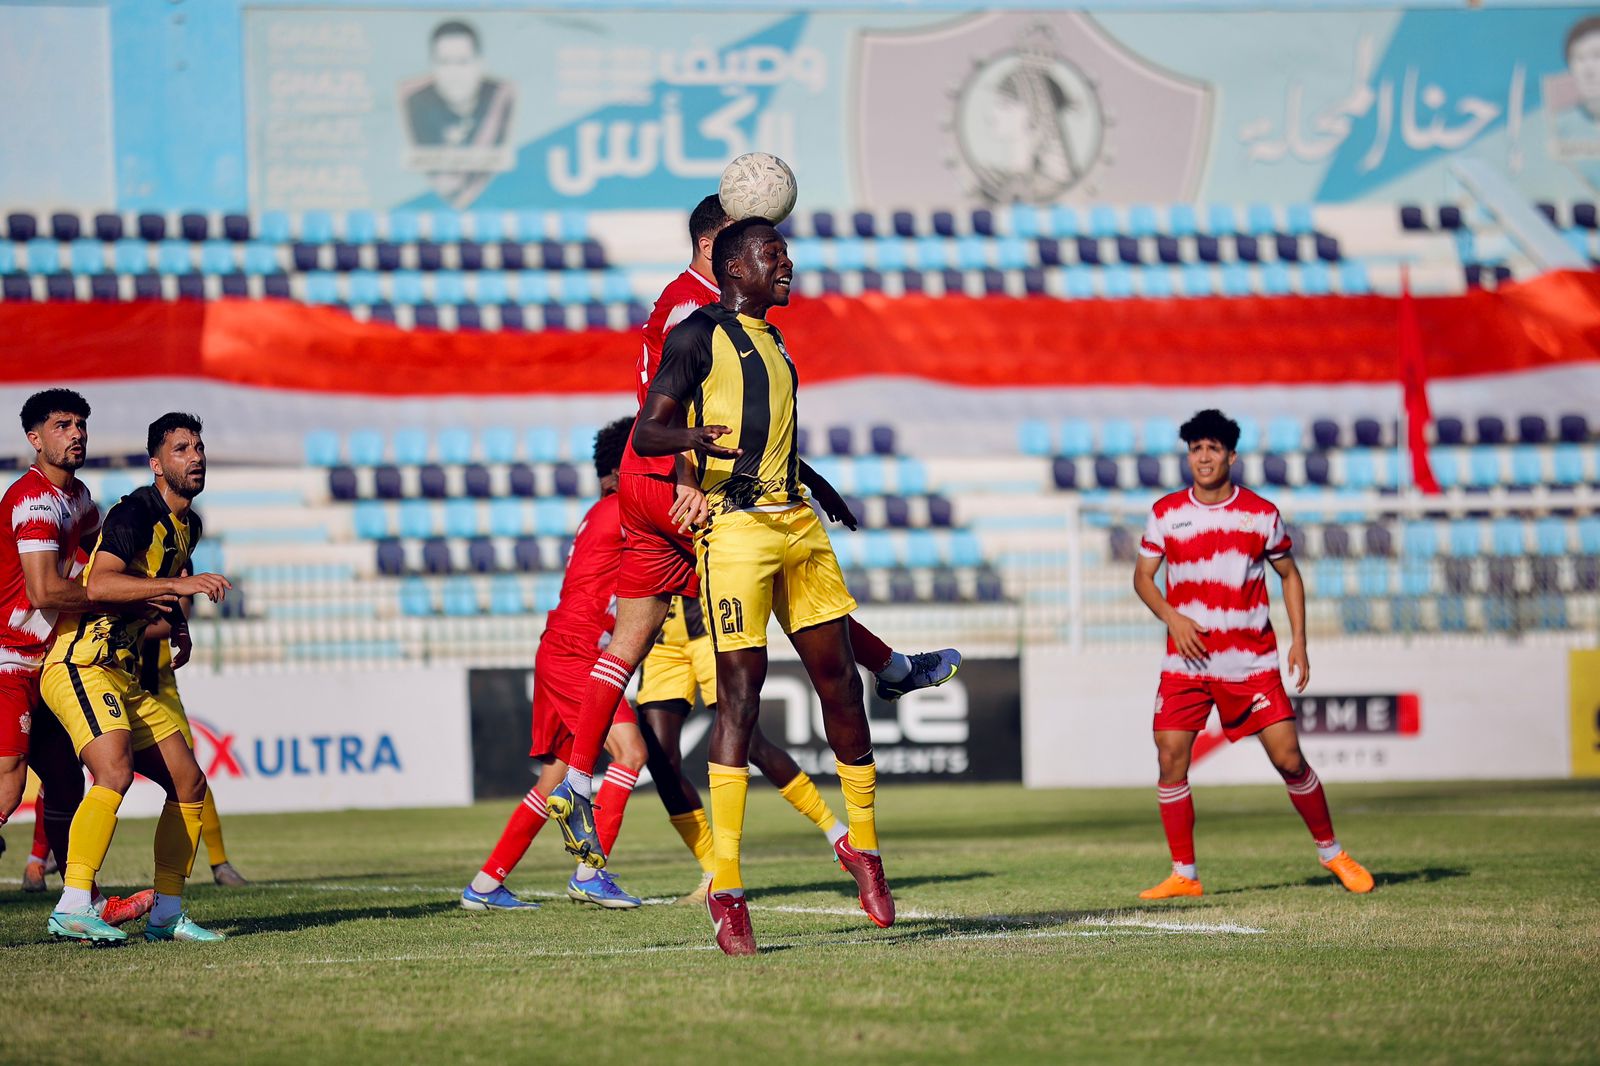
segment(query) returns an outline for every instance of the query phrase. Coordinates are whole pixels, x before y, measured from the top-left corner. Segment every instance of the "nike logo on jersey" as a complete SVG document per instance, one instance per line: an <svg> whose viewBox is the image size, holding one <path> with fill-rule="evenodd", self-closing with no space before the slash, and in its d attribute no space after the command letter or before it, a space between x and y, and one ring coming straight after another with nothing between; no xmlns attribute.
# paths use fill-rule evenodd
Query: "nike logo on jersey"
<svg viewBox="0 0 1600 1066"><path fill-rule="evenodd" d="M739 352L739 357L742 359L755 354L754 349L749 351L743 351Z"/></svg>

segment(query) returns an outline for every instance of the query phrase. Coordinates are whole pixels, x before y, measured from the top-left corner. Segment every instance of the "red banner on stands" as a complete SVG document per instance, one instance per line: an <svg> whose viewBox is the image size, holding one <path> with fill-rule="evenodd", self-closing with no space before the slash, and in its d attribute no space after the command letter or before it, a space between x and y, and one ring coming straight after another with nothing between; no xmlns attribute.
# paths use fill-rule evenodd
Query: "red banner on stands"
<svg viewBox="0 0 1600 1066"><path fill-rule="evenodd" d="M806 384L873 376L913 376L969 387L1310 385L1394 382L1396 301L1386 297L1263 297L1150 300L1071 300L870 295L805 299L774 313ZM358 321L340 309L275 300L163 303L0 303L0 382L24 383L184 376L250 386L344 394L401 396L631 393L640 340L636 332L500 332L409 330ZM1600 361L1600 274L1557 273L1497 290L1414 300L1427 378L1450 378Z"/></svg>
<svg viewBox="0 0 1600 1066"><path fill-rule="evenodd" d="M1409 288L1409 271L1402 267L1402 290L1399 309L1399 368L1406 416L1407 448L1410 454L1414 484L1425 494L1439 494L1441 490L1432 472L1427 447L1426 430L1433 417L1426 392L1428 373L1425 345L1417 312L1417 302Z"/></svg>

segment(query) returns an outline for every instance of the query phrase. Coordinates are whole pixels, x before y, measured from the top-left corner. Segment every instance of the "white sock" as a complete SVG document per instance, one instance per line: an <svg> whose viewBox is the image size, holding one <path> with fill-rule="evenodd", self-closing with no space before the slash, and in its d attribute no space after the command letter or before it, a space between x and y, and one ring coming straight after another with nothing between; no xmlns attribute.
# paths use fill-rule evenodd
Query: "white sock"
<svg viewBox="0 0 1600 1066"><path fill-rule="evenodd" d="M593 879L599 875L599 870L586 864L578 864L575 876L578 881L587 881Z"/></svg>
<svg viewBox="0 0 1600 1066"><path fill-rule="evenodd" d="M569 767L566 775L565 781L573 791L587 799L593 799L593 782L592 775L578 771Z"/></svg>
<svg viewBox="0 0 1600 1066"><path fill-rule="evenodd" d="M97 914L102 912L106 904L106 898L96 885L91 891L91 906Z"/></svg>
<svg viewBox="0 0 1600 1066"><path fill-rule="evenodd" d="M1184 864L1173 862L1173 872L1178 875L1191 880L1197 880L1197 868L1195 863Z"/></svg>
<svg viewBox="0 0 1600 1066"><path fill-rule="evenodd" d="M875 675L878 678L891 683L903 680L911 672L911 664L908 657L897 651L893 651L886 667Z"/></svg>
<svg viewBox="0 0 1600 1066"><path fill-rule="evenodd" d="M842 822L836 821L833 826L826 830L825 833L830 845L834 845L841 839L847 836L848 832L847 826Z"/></svg>
<svg viewBox="0 0 1600 1066"><path fill-rule="evenodd" d="M92 909L92 899L90 891L65 886L55 910L65 913L81 913Z"/></svg>
<svg viewBox="0 0 1600 1066"><path fill-rule="evenodd" d="M502 882L488 874L480 871L472 880L470 887L472 891L482 894L489 893L502 886Z"/></svg>
<svg viewBox="0 0 1600 1066"><path fill-rule="evenodd" d="M148 924L165 926L173 923L182 914L182 901L181 896L166 895L158 892L154 898L154 904L148 916Z"/></svg>
<svg viewBox="0 0 1600 1066"><path fill-rule="evenodd" d="M1330 861L1338 855L1343 850L1337 838L1325 844L1317 844L1316 848L1320 859L1325 862Z"/></svg>

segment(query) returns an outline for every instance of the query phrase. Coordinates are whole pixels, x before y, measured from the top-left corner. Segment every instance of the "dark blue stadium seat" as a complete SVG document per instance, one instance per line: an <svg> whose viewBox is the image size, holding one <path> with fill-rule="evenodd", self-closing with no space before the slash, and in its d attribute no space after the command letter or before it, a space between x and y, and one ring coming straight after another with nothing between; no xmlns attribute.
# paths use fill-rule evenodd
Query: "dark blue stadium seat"
<svg viewBox="0 0 1600 1066"><path fill-rule="evenodd" d="M861 271L862 286L865 291L874 292L881 292L884 288L883 274L876 269L866 268Z"/></svg>
<svg viewBox="0 0 1600 1066"><path fill-rule="evenodd" d="M1561 441L1567 443L1584 443L1589 439L1590 431L1587 417L1581 414L1567 414L1561 416L1558 423L1558 436Z"/></svg>
<svg viewBox="0 0 1600 1066"><path fill-rule="evenodd" d="M865 502L863 498L857 495L844 495L843 499L847 508L860 519L865 513Z"/></svg>
<svg viewBox="0 0 1600 1066"><path fill-rule="evenodd" d="M1074 490L1077 486L1077 469L1073 459L1062 456L1054 459L1052 463L1052 476L1056 488L1062 490Z"/></svg>
<svg viewBox="0 0 1600 1066"><path fill-rule="evenodd" d="M464 271L478 271L484 269L485 253L483 244L475 241L463 240L457 245L458 261L458 268Z"/></svg>
<svg viewBox="0 0 1600 1066"><path fill-rule="evenodd" d="M1482 287L1485 268L1480 264L1466 264L1463 268L1464 282L1469 289L1476 289Z"/></svg>
<svg viewBox="0 0 1600 1066"><path fill-rule="evenodd" d="M628 310L628 317L630 328L636 329L641 328L647 323L650 312L649 307L637 301L630 301L627 306Z"/></svg>
<svg viewBox="0 0 1600 1066"><path fill-rule="evenodd" d="M1275 240L1277 257L1280 261L1289 262L1296 262L1300 261L1299 242L1297 238L1288 234L1277 234Z"/></svg>
<svg viewBox="0 0 1600 1066"><path fill-rule="evenodd" d="M1600 591L1600 556L1588 555L1580 555L1574 559L1574 586L1576 591L1589 592Z"/></svg>
<svg viewBox="0 0 1600 1066"><path fill-rule="evenodd" d="M1204 263L1218 263L1220 259L1220 246L1217 238L1210 234L1201 234L1196 237L1196 252L1198 260Z"/></svg>
<svg viewBox="0 0 1600 1066"><path fill-rule="evenodd" d="M1111 558L1115 561L1122 562L1131 562L1135 560L1138 554L1139 537L1132 528L1118 525L1112 528L1109 535L1109 546Z"/></svg>
<svg viewBox="0 0 1600 1066"><path fill-rule="evenodd" d="M896 495L884 496L885 517L886 525L891 528L906 528L910 527L909 503L904 497Z"/></svg>
<svg viewBox="0 0 1600 1066"><path fill-rule="evenodd" d="M1137 472L1140 485L1145 488L1161 488L1163 483L1160 459L1149 455L1144 455L1137 458Z"/></svg>
<svg viewBox="0 0 1600 1066"><path fill-rule="evenodd" d="M950 294L959 295L965 291L965 279L962 271L952 268L948 268L941 271L945 291Z"/></svg>
<svg viewBox="0 0 1600 1066"><path fill-rule="evenodd" d="M397 576L405 573L405 552L400 541L393 538L385 538L377 542L376 553L377 568L380 575Z"/></svg>
<svg viewBox="0 0 1600 1066"><path fill-rule="evenodd" d="M578 469L570 463L558 463L554 469L554 491L556 495L569 498L578 497L580 490Z"/></svg>
<svg viewBox="0 0 1600 1066"><path fill-rule="evenodd" d="M95 214L93 231L95 239L108 243L114 242L123 239L124 233L123 217L119 214L106 212Z"/></svg>
<svg viewBox="0 0 1600 1066"><path fill-rule="evenodd" d="M948 568L942 566L935 569L932 574L931 597L933 601L941 603L949 603L958 602L961 598L959 579L955 572Z"/></svg>
<svg viewBox="0 0 1600 1066"><path fill-rule="evenodd" d="M424 540L422 548L422 569L428 574L448 574L453 570L448 542L444 538L431 537Z"/></svg>
<svg viewBox="0 0 1600 1066"><path fill-rule="evenodd" d="M374 263L377 270L385 272L393 272L402 268L402 252L400 246L394 243L385 241L376 244L374 250Z"/></svg>
<svg viewBox="0 0 1600 1066"><path fill-rule="evenodd" d="M33 292L30 280L26 274L6 274L3 281L3 291L4 299L9 302L28 301L33 300Z"/></svg>
<svg viewBox="0 0 1600 1066"><path fill-rule="evenodd" d="M1400 205L1400 223L1403 230L1410 231L1420 231L1428 229L1421 207L1416 205Z"/></svg>
<svg viewBox="0 0 1600 1066"><path fill-rule="evenodd" d="M989 567L984 567L978 574L977 578L976 597L980 602L999 602L1004 600L1004 586L999 574Z"/></svg>
<svg viewBox="0 0 1600 1066"><path fill-rule="evenodd" d="M549 240L539 242L540 254L540 265L544 270L557 271L564 270L566 266L565 248L560 242Z"/></svg>
<svg viewBox="0 0 1600 1066"><path fill-rule="evenodd" d="M1002 271L992 268L986 268L982 272L984 290L987 295L1005 295L1007 291L1005 277Z"/></svg>
<svg viewBox="0 0 1600 1066"><path fill-rule="evenodd" d="M1118 487L1120 476L1120 467L1115 459L1102 455L1095 460L1094 471L1097 486L1104 489L1114 489Z"/></svg>
<svg viewBox="0 0 1600 1066"><path fill-rule="evenodd" d="M303 243L295 243L292 247L292 259L295 270L304 272L313 271L320 269L321 249L318 245Z"/></svg>
<svg viewBox="0 0 1600 1066"><path fill-rule="evenodd" d="M1044 295L1047 290L1045 270L1038 267L1028 267L1023 270L1023 282L1025 292L1029 295Z"/></svg>
<svg viewBox="0 0 1600 1066"><path fill-rule="evenodd" d="M1367 524L1364 529L1364 551L1367 556L1374 557L1392 557L1394 553L1393 535L1387 526L1379 524Z"/></svg>
<svg viewBox="0 0 1600 1066"><path fill-rule="evenodd" d="M902 288L907 293L922 293L925 287L922 275L920 271L908 269L902 272Z"/></svg>
<svg viewBox="0 0 1600 1066"><path fill-rule="evenodd" d="M1538 444L1545 443L1549 438L1549 427L1547 422L1542 416L1534 415L1524 415L1519 418L1518 425L1518 440L1524 444Z"/></svg>
<svg viewBox="0 0 1600 1066"><path fill-rule="evenodd" d="M1327 450L1338 447L1341 435L1338 423L1327 419L1318 419L1313 422L1312 429L1312 434L1316 450Z"/></svg>
<svg viewBox="0 0 1600 1066"><path fill-rule="evenodd" d="M859 211L852 216L852 222L855 235L865 238L872 238L876 236L876 220L873 212Z"/></svg>
<svg viewBox="0 0 1600 1066"><path fill-rule="evenodd" d="M419 303L413 307L414 321L414 327L418 329L438 329L440 320L438 308L430 303Z"/></svg>
<svg viewBox="0 0 1600 1066"><path fill-rule="evenodd" d="M223 216L222 223L222 234L224 239L235 242L245 242L250 240L252 236L251 220L247 214L229 213Z"/></svg>
<svg viewBox="0 0 1600 1066"><path fill-rule="evenodd" d="M609 328L608 310L603 303L589 302L584 305L585 322L588 329L595 330L604 330Z"/></svg>
<svg viewBox="0 0 1600 1066"><path fill-rule="evenodd" d="M1322 533L1322 555L1331 558L1348 558L1351 554L1351 545L1349 531L1345 526L1338 524L1323 526Z"/></svg>
<svg viewBox="0 0 1600 1066"><path fill-rule="evenodd" d="M889 601L896 603L908 603L915 602L917 598L915 583L910 571L901 567L896 567L889 574Z"/></svg>
<svg viewBox="0 0 1600 1066"><path fill-rule="evenodd" d="M537 540L530 536L518 536L514 543L513 555L516 568L521 571L528 572L535 572L543 569L543 561Z"/></svg>
<svg viewBox="0 0 1600 1066"><path fill-rule="evenodd" d="M1288 484L1288 474L1287 463L1283 456L1274 454L1267 454L1263 460L1264 479L1268 485L1281 486Z"/></svg>
<svg viewBox="0 0 1600 1066"><path fill-rule="evenodd" d="M942 237L956 237L956 231L954 215L949 211L935 211L931 217L932 228L935 235Z"/></svg>
<svg viewBox="0 0 1600 1066"><path fill-rule="evenodd" d="M435 499L445 499L448 495L447 478L445 472L441 466L431 463L423 466L419 471L420 493L424 498Z"/></svg>
<svg viewBox="0 0 1600 1066"><path fill-rule="evenodd" d="M177 294L179 299L205 300L206 295L203 275L194 273L180 275L177 279Z"/></svg>
<svg viewBox="0 0 1600 1066"><path fill-rule="evenodd" d="M1464 425L1461 419L1455 417L1448 416L1437 419L1435 423L1436 441L1439 445L1457 446L1462 445L1465 441Z"/></svg>
<svg viewBox="0 0 1600 1066"><path fill-rule="evenodd" d="M81 223L77 213L59 212L51 215L51 235L56 241L68 242L77 240L81 235Z"/></svg>
<svg viewBox="0 0 1600 1066"><path fill-rule="evenodd" d="M1450 557L1444 560L1444 582L1446 590L1454 595L1467 595L1473 592L1473 559Z"/></svg>
<svg viewBox="0 0 1600 1066"><path fill-rule="evenodd" d="M361 250L358 246L337 241L333 246L333 269L342 272L350 272L361 269Z"/></svg>
<svg viewBox="0 0 1600 1066"><path fill-rule="evenodd" d="M897 237L910 238L917 236L914 216L912 212L906 211L895 211L891 217L892 230Z"/></svg>
<svg viewBox="0 0 1600 1066"><path fill-rule="evenodd" d="M1452 205L1442 205L1438 213L1438 225L1441 230L1454 231L1461 229L1463 225L1462 213L1459 207Z"/></svg>
<svg viewBox="0 0 1600 1066"><path fill-rule="evenodd" d="M840 456L847 456L853 454L853 435L849 426L833 426L828 429L828 440L829 454Z"/></svg>
<svg viewBox="0 0 1600 1066"><path fill-rule="evenodd" d="M487 468L481 464L474 463L465 468L464 475L464 486L466 495L471 498L480 499L490 498L493 494L491 476Z"/></svg>
<svg viewBox="0 0 1600 1066"><path fill-rule="evenodd" d="M287 299L291 298L291 290L290 281L287 275L283 273L267 274L263 280L263 292L265 297ZM154 275L142 275L140 277L151 277L159 288L159 278Z"/></svg>
<svg viewBox="0 0 1600 1066"><path fill-rule="evenodd" d="M525 328L525 322L523 309L519 304L508 302L499 305L501 328L505 330L520 330Z"/></svg>
<svg viewBox="0 0 1600 1066"><path fill-rule="evenodd" d="M167 233L167 226L165 214L146 212L138 215L136 222L137 233L140 239L149 242L158 242L166 239Z"/></svg>
<svg viewBox="0 0 1600 1066"><path fill-rule="evenodd" d="M1059 242L1053 238L1041 238L1036 242L1039 259L1042 266L1051 267L1062 265Z"/></svg>
<svg viewBox="0 0 1600 1066"><path fill-rule="evenodd" d="M947 498L936 495L929 495L926 500L929 518L929 525L935 528L950 528L953 524L953 506Z"/></svg>
<svg viewBox="0 0 1600 1066"><path fill-rule="evenodd" d="M38 235L38 225L36 217L31 212L14 212L7 215L7 232L11 241L20 243L34 240Z"/></svg>
<svg viewBox="0 0 1600 1066"><path fill-rule="evenodd" d="M1596 204L1588 202L1581 202L1572 205L1572 222L1575 227L1591 230L1597 229Z"/></svg>
<svg viewBox="0 0 1600 1066"><path fill-rule="evenodd" d="M793 240L795 236L794 216L791 214L778 223L776 227L781 236L788 240Z"/></svg>
<svg viewBox="0 0 1600 1066"><path fill-rule="evenodd" d="M181 215L179 222L179 232L183 240L195 243L206 241L209 237L209 219L207 215L195 212L186 212Z"/></svg>
<svg viewBox="0 0 1600 1066"><path fill-rule="evenodd" d="M1162 264L1171 265L1179 264L1182 260L1179 242L1175 237L1163 234L1157 236L1156 241L1157 258Z"/></svg>
<svg viewBox="0 0 1600 1066"><path fill-rule="evenodd" d="M385 303L369 306L369 320L375 323L393 325L396 320L395 311L392 305Z"/></svg>
<svg viewBox="0 0 1600 1066"><path fill-rule="evenodd" d="M1492 444L1496 445L1505 443L1506 437L1505 421L1497 416L1482 416L1477 419L1477 443L1482 444Z"/></svg>
<svg viewBox="0 0 1600 1066"><path fill-rule="evenodd" d="M337 466L330 469L329 474L329 491L332 499L345 501L357 499L358 494L357 475L352 468L344 466Z"/></svg>
<svg viewBox="0 0 1600 1066"><path fill-rule="evenodd" d="M1307 482L1312 485L1323 486L1329 484L1330 472L1330 464L1327 454L1319 451L1307 454L1305 462Z"/></svg>
<svg viewBox="0 0 1600 1066"><path fill-rule="evenodd" d="M96 274L91 279L91 295L94 300L104 302L114 302L120 299L119 280L116 274Z"/></svg>
<svg viewBox="0 0 1600 1066"><path fill-rule="evenodd" d="M416 269L429 272L441 270L443 264L442 248L437 243L430 240L421 240L416 243Z"/></svg>
<svg viewBox="0 0 1600 1066"><path fill-rule="evenodd" d="M810 436L809 429L803 426L796 427L796 448L799 455L804 456L809 455Z"/></svg>
<svg viewBox="0 0 1600 1066"><path fill-rule="evenodd" d="M1516 572L1515 559L1494 557L1487 560L1487 589L1490 594L1496 596L1511 596L1516 594Z"/></svg>
<svg viewBox="0 0 1600 1066"><path fill-rule="evenodd" d="M495 551L492 541L486 537L473 537L468 540L468 567L472 572L483 573L491 573L498 569L498 565Z"/></svg>
<svg viewBox="0 0 1600 1066"><path fill-rule="evenodd" d="M817 272L820 277L822 291L827 294L840 294L843 289L843 281L840 272L831 268L824 268Z"/></svg>
<svg viewBox="0 0 1600 1066"><path fill-rule="evenodd" d="M527 258L523 244L512 241L503 241L499 245L501 265L502 269L510 271L524 270L527 266Z"/></svg>
<svg viewBox="0 0 1600 1066"><path fill-rule="evenodd" d="M1100 253L1099 241L1090 237L1078 237L1076 243L1079 262L1088 265L1100 265L1102 261Z"/></svg>
<svg viewBox="0 0 1600 1066"><path fill-rule="evenodd" d="M872 453L881 456L892 456L896 454L896 435L893 427L886 425L875 425L870 428L869 433Z"/></svg>
<svg viewBox="0 0 1600 1066"><path fill-rule="evenodd" d="M1369 418L1356 419L1354 426L1355 444L1360 447L1380 447L1382 437L1382 426L1377 420Z"/></svg>
<svg viewBox="0 0 1600 1066"><path fill-rule="evenodd" d="M1116 241L1119 259L1123 264L1137 265L1142 262L1141 258L1139 241L1135 238L1127 236L1117 236Z"/></svg>
<svg viewBox="0 0 1600 1066"><path fill-rule="evenodd" d="M76 299L76 287L73 275L66 273L55 273L49 275L46 280L46 299L59 302L72 301Z"/></svg>
<svg viewBox="0 0 1600 1066"><path fill-rule="evenodd" d="M833 215L830 211L818 211L812 213L812 231L815 236L822 238L833 238L838 236Z"/></svg>
<svg viewBox="0 0 1600 1066"><path fill-rule="evenodd" d="M535 475L531 467L524 463L514 463L510 469L510 491L513 496L528 498L537 496L537 489Z"/></svg>
<svg viewBox="0 0 1600 1066"><path fill-rule="evenodd" d="M1329 235L1319 233L1315 237L1316 252L1318 259L1327 262L1339 262L1342 258L1339 244L1336 238Z"/></svg>
<svg viewBox="0 0 1600 1066"><path fill-rule="evenodd" d="M249 279L244 273L232 272L221 276L221 292L224 297L247 298L250 294Z"/></svg>
<svg viewBox="0 0 1600 1066"><path fill-rule="evenodd" d="M1556 208L1554 204L1547 202L1540 202L1535 205L1538 211L1553 225L1559 227L1559 223Z"/></svg>
<svg viewBox="0 0 1600 1066"><path fill-rule="evenodd" d="M986 237L994 237L995 233L993 213L989 209L980 208L973 211L971 217L972 233Z"/></svg>
<svg viewBox="0 0 1600 1066"><path fill-rule="evenodd" d="M475 304L461 304L456 306L457 322L457 328L461 330L478 330L482 328L482 316L481 309Z"/></svg>
<svg viewBox="0 0 1600 1066"><path fill-rule="evenodd" d="M403 486L401 473L395 466L385 464L374 468L374 491L377 498L382 499L400 499L403 495Z"/></svg>
<svg viewBox="0 0 1600 1066"><path fill-rule="evenodd" d="M1236 256L1241 262L1254 263L1260 261L1259 243L1256 237L1244 234L1237 234L1235 238Z"/></svg>

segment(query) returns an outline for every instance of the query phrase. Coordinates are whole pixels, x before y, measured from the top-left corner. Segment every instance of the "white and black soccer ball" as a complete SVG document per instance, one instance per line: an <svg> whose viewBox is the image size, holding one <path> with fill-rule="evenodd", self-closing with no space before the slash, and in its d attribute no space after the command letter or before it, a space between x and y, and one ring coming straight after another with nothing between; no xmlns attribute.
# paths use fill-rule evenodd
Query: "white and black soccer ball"
<svg viewBox="0 0 1600 1066"><path fill-rule="evenodd" d="M719 199L724 210L731 220L759 217L775 224L786 218L794 208L797 197L797 184L792 169L780 158L769 153L753 152L736 157L724 170L720 178Z"/></svg>

